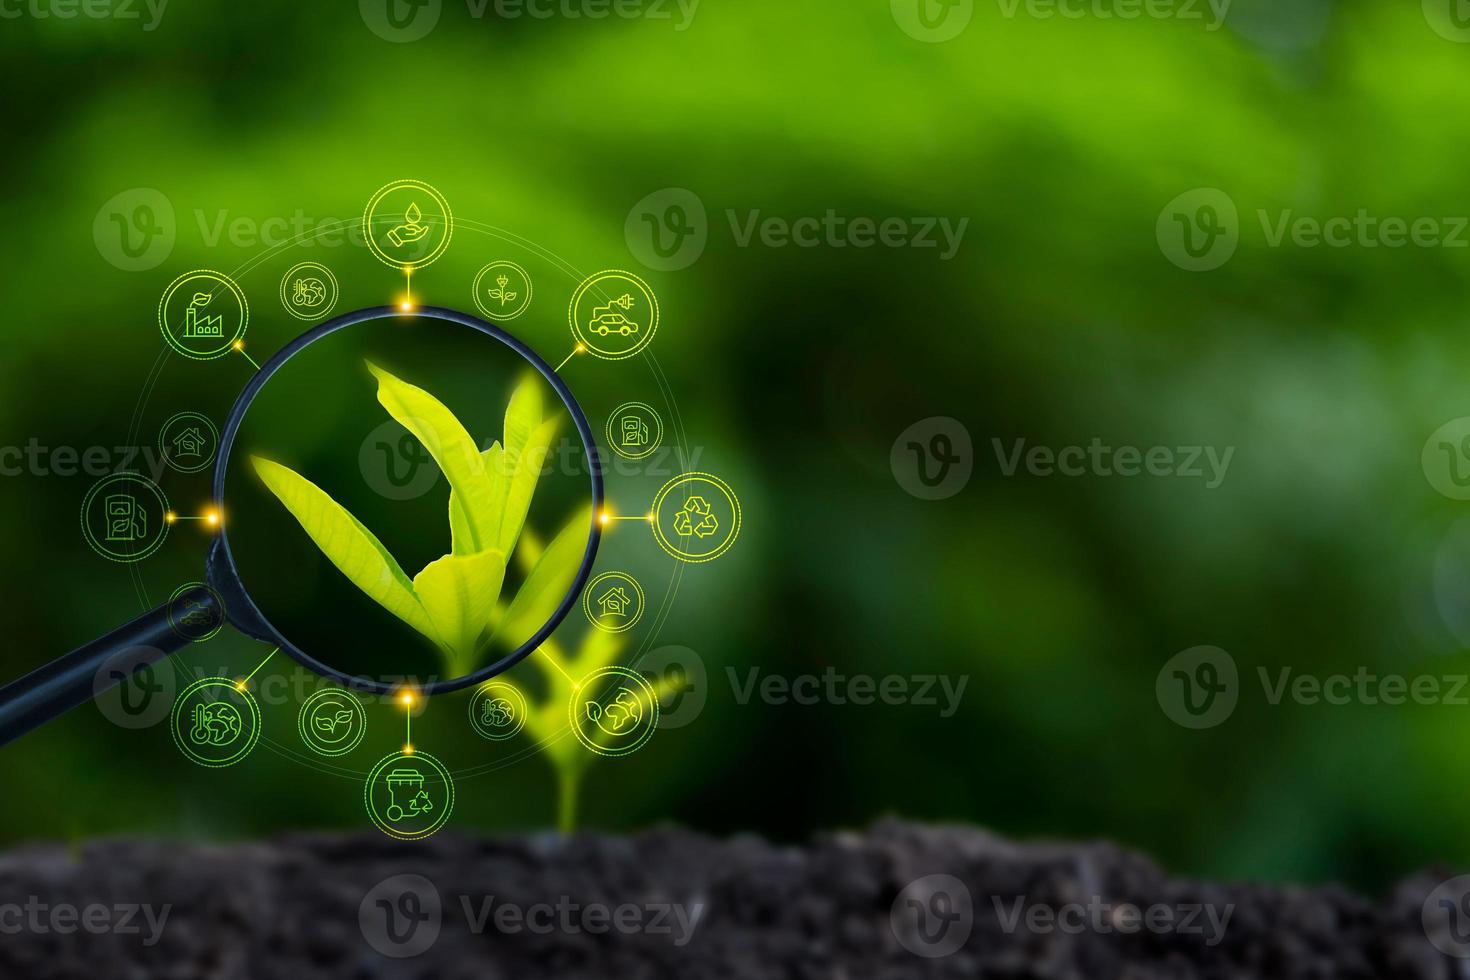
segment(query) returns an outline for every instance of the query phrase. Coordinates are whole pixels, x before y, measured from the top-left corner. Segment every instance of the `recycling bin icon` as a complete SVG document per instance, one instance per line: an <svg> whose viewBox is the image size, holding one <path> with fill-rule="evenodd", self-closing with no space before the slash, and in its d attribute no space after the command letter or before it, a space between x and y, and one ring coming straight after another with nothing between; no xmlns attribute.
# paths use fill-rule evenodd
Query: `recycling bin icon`
<svg viewBox="0 0 1470 980"><path fill-rule="evenodd" d="M391 800L385 814L389 822L395 823L430 812L435 808L433 802L424 788L425 776L419 771L412 769L395 769L388 774L385 780Z"/></svg>

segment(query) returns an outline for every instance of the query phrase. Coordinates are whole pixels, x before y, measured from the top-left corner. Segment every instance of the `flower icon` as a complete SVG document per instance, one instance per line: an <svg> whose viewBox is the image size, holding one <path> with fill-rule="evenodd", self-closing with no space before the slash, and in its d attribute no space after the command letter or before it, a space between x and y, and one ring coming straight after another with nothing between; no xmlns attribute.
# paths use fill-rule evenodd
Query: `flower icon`
<svg viewBox="0 0 1470 980"><path fill-rule="evenodd" d="M692 535L702 539L710 536L717 532L720 526L718 520L711 510L709 503L701 496L690 496L682 507L674 515L674 530L681 536Z"/></svg>

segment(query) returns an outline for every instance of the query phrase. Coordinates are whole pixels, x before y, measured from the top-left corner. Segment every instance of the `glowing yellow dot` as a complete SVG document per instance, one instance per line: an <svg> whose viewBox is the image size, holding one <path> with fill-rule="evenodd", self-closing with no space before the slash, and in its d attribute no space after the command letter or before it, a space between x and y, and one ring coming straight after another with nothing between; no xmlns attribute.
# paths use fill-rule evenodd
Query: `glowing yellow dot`
<svg viewBox="0 0 1470 980"><path fill-rule="evenodd" d="M611 518L608 512L605 511L600 514L599 519L600 523L604 525L608 524Z"/></svg>
<svg viewBox="0 0 1470 980"><path fill-rule="evenodd" d="M176 520L176 516L173 512L169 512L165 514L165 519L167 523L174 523Z"/></svg>
<svg viewBox="0 0 1470 980"><path fill-rule="evenodd" d="M413 744L405 744L403 751L404 755L410 755L414 754L415 750Z"/></svg>
<svg viewBox="0 0 1470 980"><path fill-rule="evenodd" d="M405 301L400 304L400 309L404 311L408 311L412 309L412 305L409 301Z"/></svg>
<svg viewBox="0 0 1470 980"><path fill-rule="evenodd" d="M208 523L213 526L219 524L219 515L214 512L210 512L206 518Z"/></svg>
<svg viewBox="0 0 1470 980"><path fill-rule="evenodd" d="M242 340L237 340L233 342L233 349L238 351L243 350L244 345Z"/></svg>
<svg viewBox="0 0 1470 980"><path fill-rule="evenodd" d="M576 346L575 351L577 353L581 353L585 351L584 345L579 342Z"/></svg>
<svg viewBox="0 0 1470 980"><path fill-rule="evenodd" d="M413 696L409 693L403 693L400 698L401 703L406 706L411 706L413 702Z"/></svg>
<svg viewBox="0 0 1470 980"><path fill-rule="evenodd" d="M246 685L243 680L236 682L235 687L236 691L243 693L246 689Z"/></svg>

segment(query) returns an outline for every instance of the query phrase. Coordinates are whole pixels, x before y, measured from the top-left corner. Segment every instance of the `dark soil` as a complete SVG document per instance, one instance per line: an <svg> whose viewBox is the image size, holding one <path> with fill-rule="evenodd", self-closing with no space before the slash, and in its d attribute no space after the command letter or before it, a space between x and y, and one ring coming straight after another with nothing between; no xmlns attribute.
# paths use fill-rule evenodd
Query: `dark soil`
<svg viewBox="0 0 1470 980"><path fill-rule="evenodd" d="M862 977L1073 978L1080 980L1149 980L1153 978L1451 978L1466 964L1438 953L1420 927L1421 904L1441 878L1427 875L1405 882L1381 905L1337 889L1307 890L1199 883L1168 878L1147 860L1105 844L1017 845L974 830L886 823L865 834L829 834L804 847L777 847L753 837L717 840L666 828L627 838L592 835L479 840L443 835L418 844L399 844L379 836L300 836L268 843L209 846L121 840L89 844L76 853L53 847L25 848L0 859L0 978L110 980L306 980L321 978L596 978L600 980L727 977L853 978ZM1116 924L1130 921L1127 906L1170 906L1180 918L1198 904L1232 910L1222 936L1188 929L1126 934L1089 924L1066 932L1004 923L1019 899L1025 906L1102 905ZM911 920L889 914L906 885L941 872L962 880L971 895L974 927L959 950L944 956L918 955ZM145 945L151 929L140 915L141 934L52 930L45 910L17 931L16 922L38 901L49 906L136 903L173 906L156 945ZM383 955L385 906L423 920L407 944L432 940L420 955L405 958ZM479 934L470 925L488 900L492 909L530 914L536 930L493 915ZM662 903L676 903L698 918L682 946L676 918L646 911ZM622 931L586 914L594 906L626 906ZM423 875L437 894L404 899L403 875ZM927 908L946 914L964 903L959 899ZM441 908L436 939L431 904Z"/></svg>

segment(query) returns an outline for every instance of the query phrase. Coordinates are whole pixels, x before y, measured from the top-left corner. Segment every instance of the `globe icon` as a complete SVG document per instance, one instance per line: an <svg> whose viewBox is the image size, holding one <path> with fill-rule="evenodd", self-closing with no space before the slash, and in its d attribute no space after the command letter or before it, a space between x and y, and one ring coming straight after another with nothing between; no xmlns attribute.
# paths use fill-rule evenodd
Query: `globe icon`
<svg viewBox="0 0 1470 980"><path fill-rule="evenodd" d="M326 298L326 285L319 279L314 277L298 278L292 283L292 301L295 305L310 308L320 305Z"/></svg>

